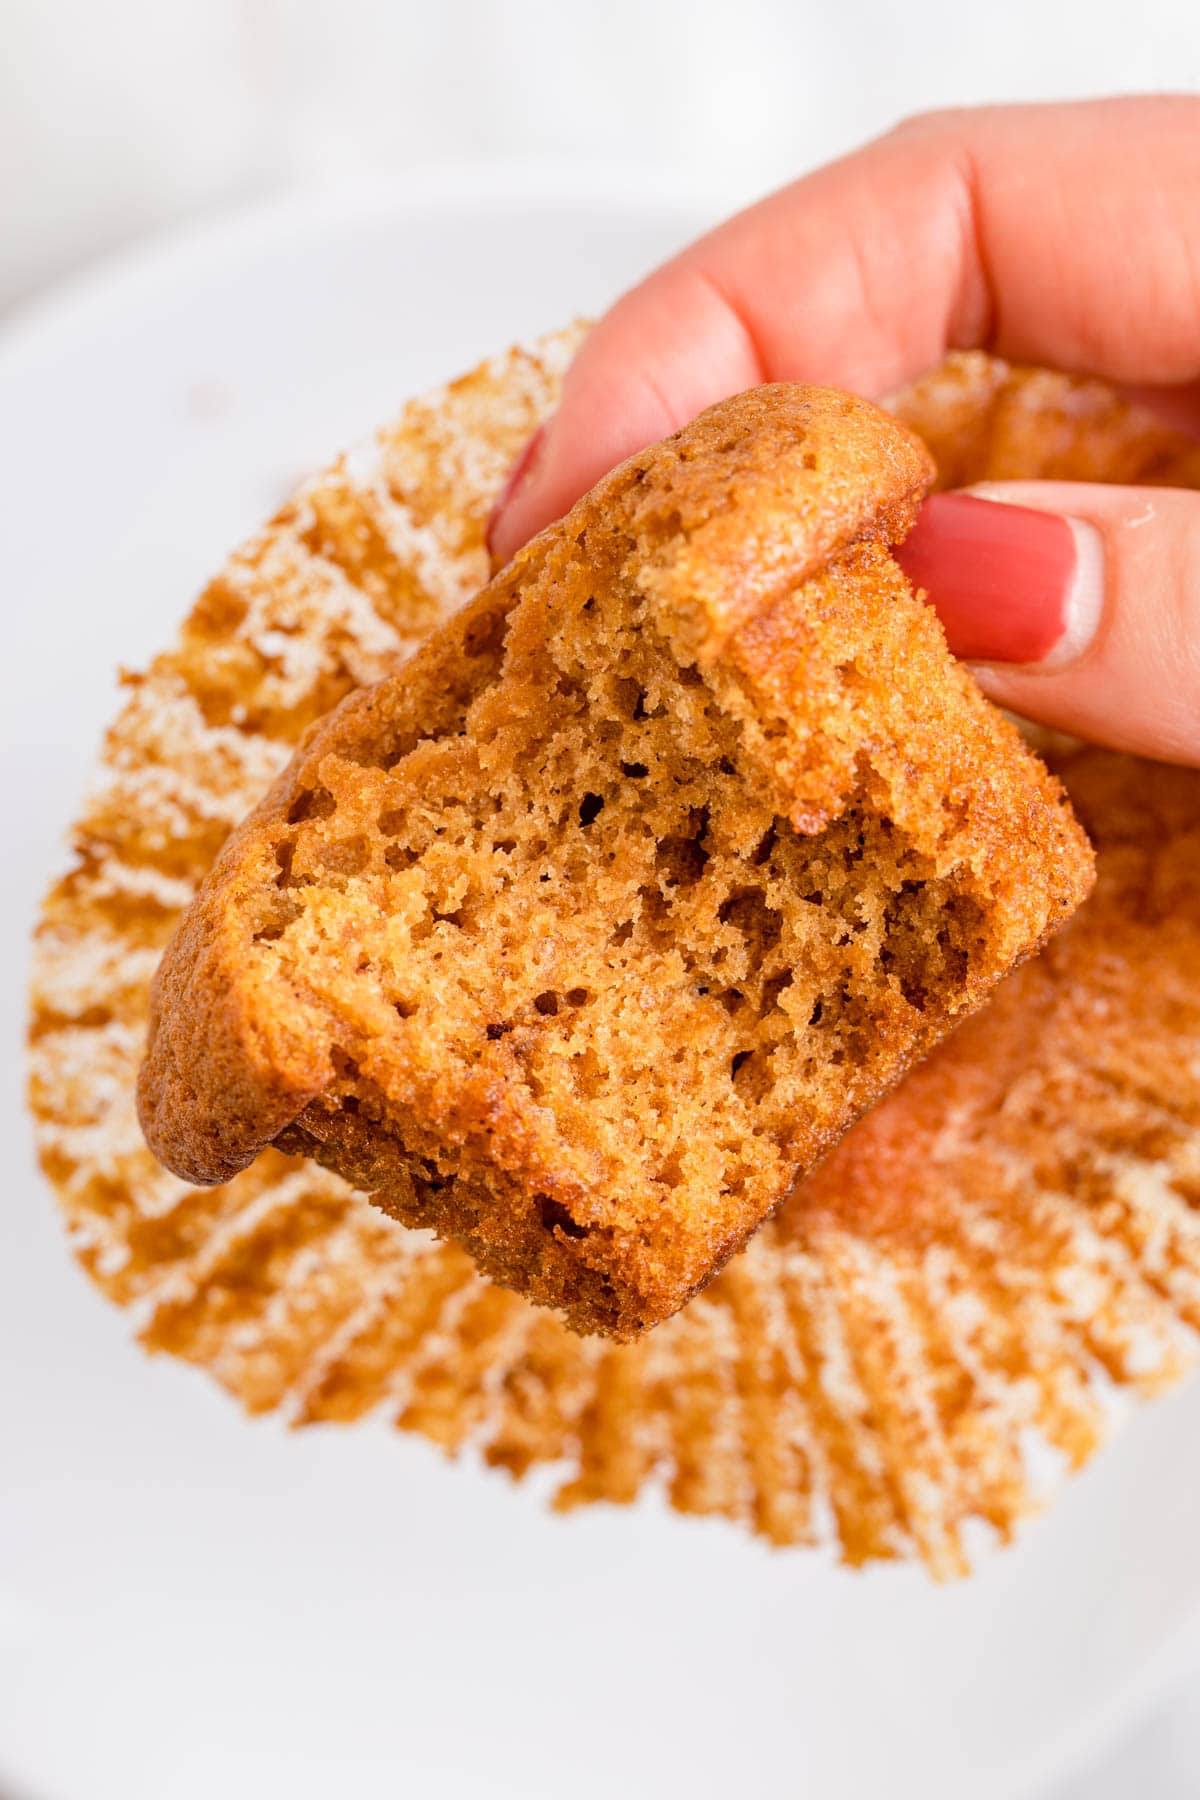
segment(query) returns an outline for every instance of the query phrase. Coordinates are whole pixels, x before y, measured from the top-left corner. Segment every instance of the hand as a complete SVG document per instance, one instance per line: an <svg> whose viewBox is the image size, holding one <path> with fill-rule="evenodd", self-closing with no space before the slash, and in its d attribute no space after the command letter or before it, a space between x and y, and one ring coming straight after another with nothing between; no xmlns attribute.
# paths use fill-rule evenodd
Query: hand
<svg viewBox="0 0 1200 1800"><path fill-rule="evenodd" d="M523 453L493 516L489 543L504 560L618 460L670 432L721 396L769 380L811 381L881 397L925 373L951 348L984 347L1006 357L1100 376L1148 400L1185 430L1200 431L1200 99L1164 97L930 115L908 123L864 149L780 191L698 241L620 300L590 334L568 374L559 411ZM1200 493L1060 483L1009 483L986 489L988 499L934 496L899 556L943 616L952 649L973 661L992 698L1044 723L1138 753L1200 765Z"/></svg>

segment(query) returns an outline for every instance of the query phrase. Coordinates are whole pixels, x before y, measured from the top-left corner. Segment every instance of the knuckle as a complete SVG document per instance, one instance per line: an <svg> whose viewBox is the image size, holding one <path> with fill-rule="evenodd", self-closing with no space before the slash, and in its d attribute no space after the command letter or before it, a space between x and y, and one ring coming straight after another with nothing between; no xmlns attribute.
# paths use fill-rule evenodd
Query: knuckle
<svg viewBox="0 0 1200 1800"><path fill-rule="evenodd" d="M970 121L978 119L980 110L961 107L946 107L926 110L906 115L893 127L890 136L916 137L929 138L933 137L956 138L964 134Z"/></svg>

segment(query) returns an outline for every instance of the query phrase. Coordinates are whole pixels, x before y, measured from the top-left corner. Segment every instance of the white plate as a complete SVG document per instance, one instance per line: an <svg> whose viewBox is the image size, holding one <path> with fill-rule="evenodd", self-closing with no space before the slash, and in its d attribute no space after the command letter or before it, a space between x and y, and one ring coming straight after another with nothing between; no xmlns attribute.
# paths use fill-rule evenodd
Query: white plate
<svg viewBox="0 0 1200 1800"><path fill-rule="evenodd" d="M522 1800L773 1791L828 1800L1026 1797L1080 1763L1181 1665L1200 1606L1200 1387L1147 1412L1014 1552L990 1557L973 1583L938 1591L912 1568L848 1575L809 1555L771 1553L724 1524L685 1522L654 1506L547 1517L536 1491L440 1458L425 1442L376 1429L285 1434L272 1420L250 1425L202 1375L133 1348L128 1322L91 1291L64 1251L48 1194L33 1172L18 1094L24 936L114 697L112 670L166 641L205 574L296 478L420 389L508 342L594 307L697 227L697 209L628 187L623 197L469 178L360 202L309 204L233 221L122 264L27 317L0 347L0 505L3 511L4 861L0 914L8 1070L0 1139L11 1146L10 1192L0 1224L0 1786L57 1800L244 1800L521 1795Z"/></svg>

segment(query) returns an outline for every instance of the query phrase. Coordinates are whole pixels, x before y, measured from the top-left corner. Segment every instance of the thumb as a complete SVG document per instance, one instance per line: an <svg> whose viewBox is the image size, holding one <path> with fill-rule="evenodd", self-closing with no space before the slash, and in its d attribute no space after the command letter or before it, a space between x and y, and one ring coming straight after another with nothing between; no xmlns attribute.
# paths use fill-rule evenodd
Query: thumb
<svg viewBox="0 0 1200 1800"><path fill-rule="evenodd" d="M1055 482L1006 482L928 499L909 538L894 552L914 585L924 589L943 621L952 651L974 664L979 683L994 701L1030 719L1108 746L1163 760L1200 765L1200 494L1179 490Z"/></svg>

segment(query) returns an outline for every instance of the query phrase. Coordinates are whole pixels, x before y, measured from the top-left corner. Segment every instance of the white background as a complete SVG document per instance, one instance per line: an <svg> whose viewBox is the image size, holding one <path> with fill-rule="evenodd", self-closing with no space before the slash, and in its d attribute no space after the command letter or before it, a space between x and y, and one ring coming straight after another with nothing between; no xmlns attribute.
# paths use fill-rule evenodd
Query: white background
<svg viewBox="0 0 1200 1800"><path fill-rule="evenodd" d="M963 0L824 0L817 6L764 0L709 7L696 0L424 0L20 0L0 0L0 315L34 302L53 280L146 234L259 196L316 185L338 186L394 171L462 163L607 164L678 179L723 211L924 107L1165 87L1200 88L1200 18L1193 0L1143 0L1139 5L1018 0L987 9ZM1062 1793L1058 1800L1192 1800L1200 1789L1200 1673L1182 1698L1145 1723L1105 1767Z"/></svg>

